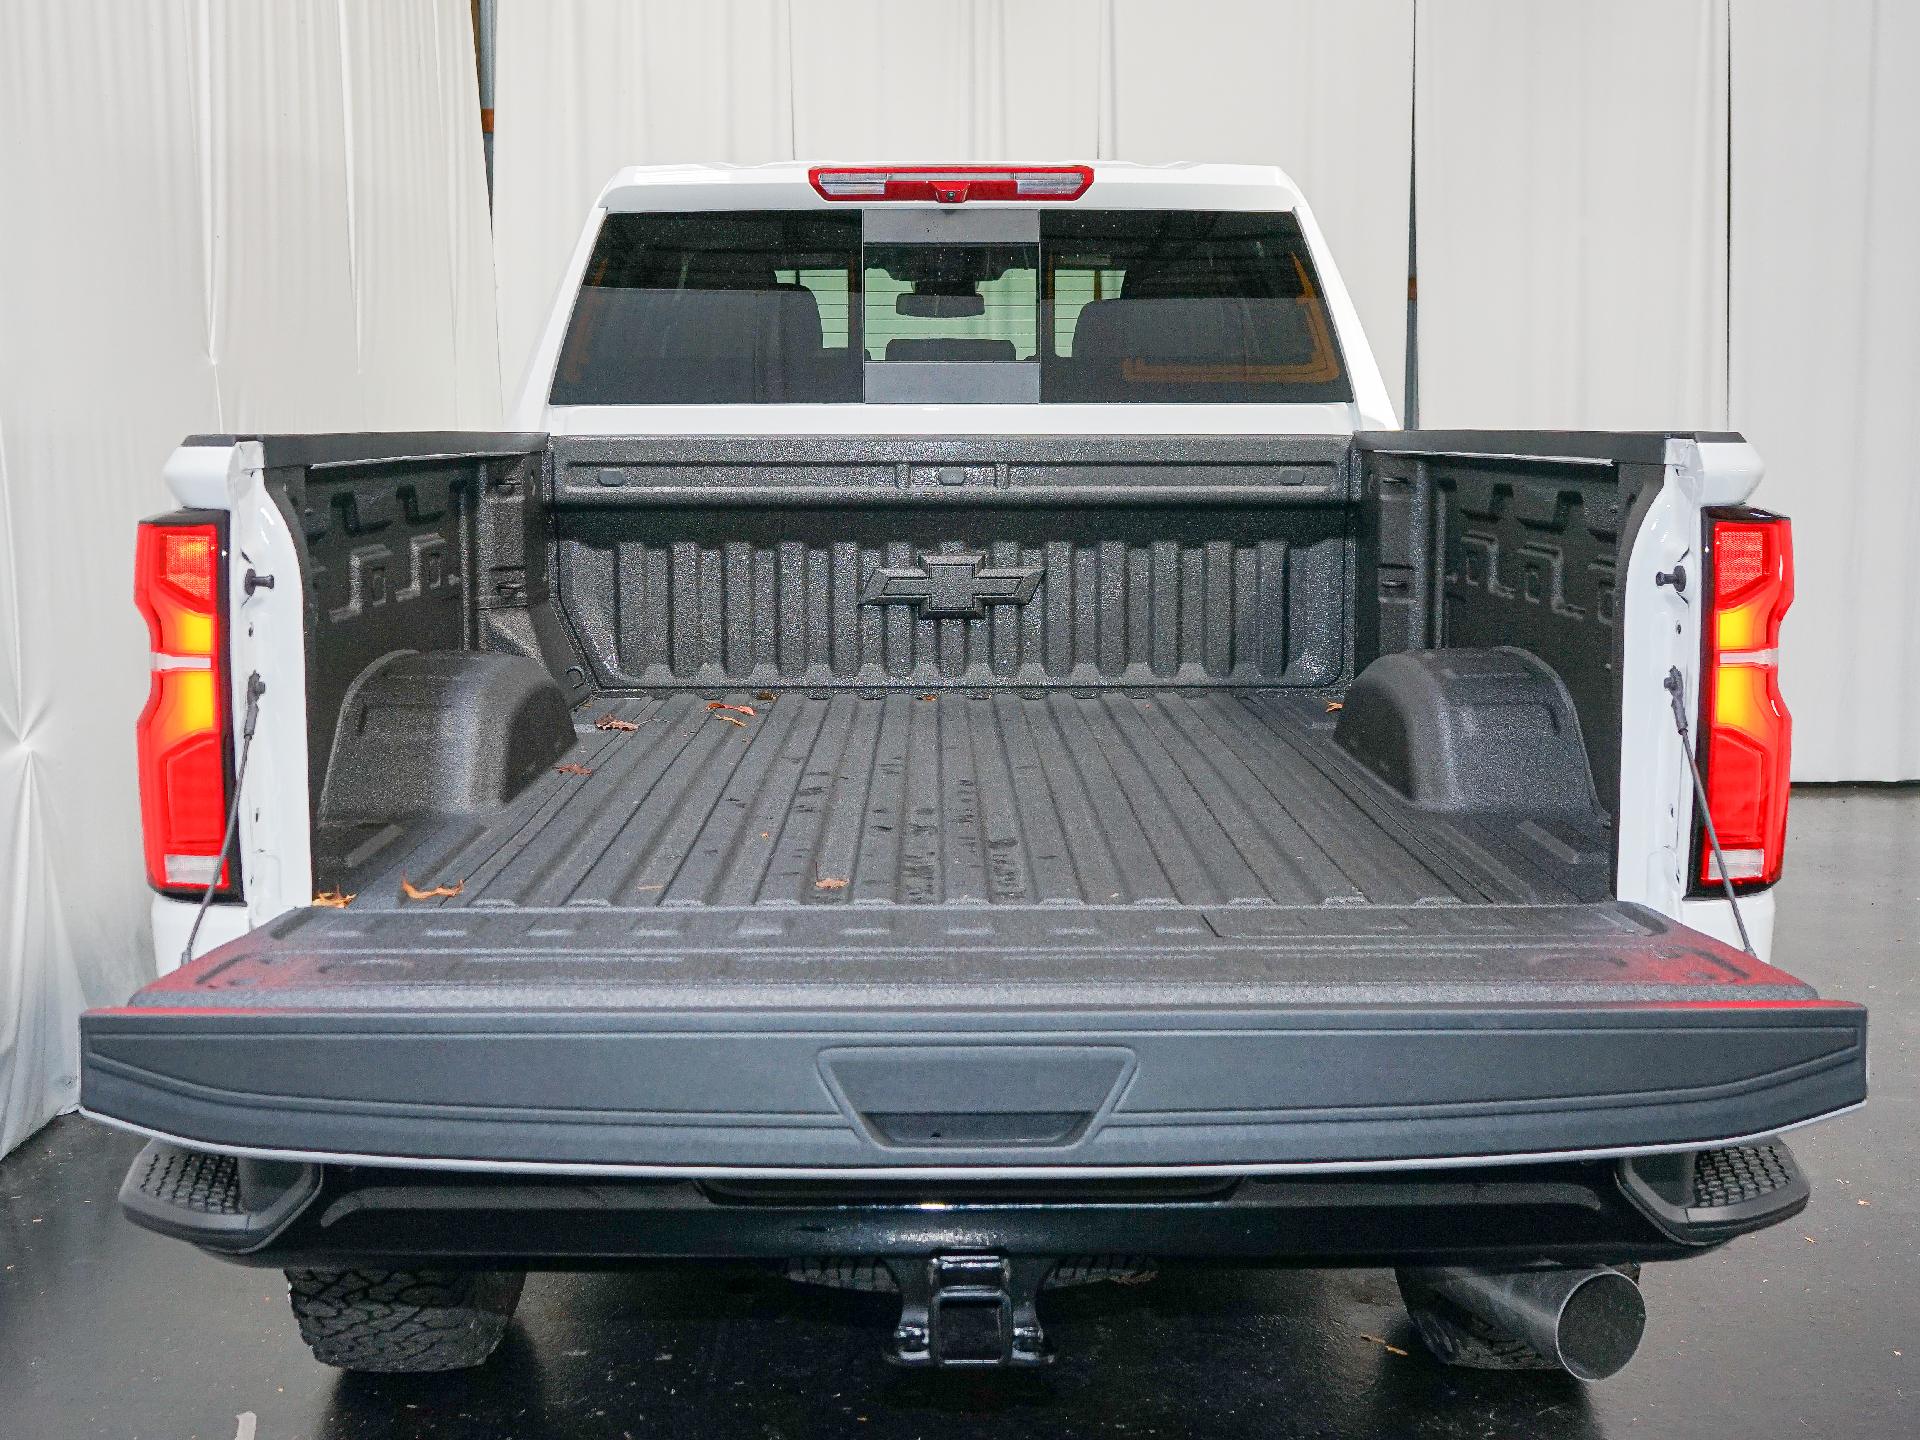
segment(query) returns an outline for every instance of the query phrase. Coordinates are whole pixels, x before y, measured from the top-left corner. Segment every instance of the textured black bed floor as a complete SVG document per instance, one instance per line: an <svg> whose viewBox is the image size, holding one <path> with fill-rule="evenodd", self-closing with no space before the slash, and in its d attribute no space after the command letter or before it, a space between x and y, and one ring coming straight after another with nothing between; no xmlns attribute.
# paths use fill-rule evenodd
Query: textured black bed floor
<svg viewBox="0 0 1920 1440"><path fill-rule="evenodd" d="M1563 901L1602 898L1607 868L1594 838L1527 822L1467 827L1415 810L1358 768L1334 744L1325 700L1295 695L1225 690L1185 694L1013 692L727 694L723 701L754 712L709 708L715 697L685 692L599 701L575 715L581 738L563 763L496 814L422 823L362 840L351 883L358 910L402 903L401 884L462 886L446 906L1051 905L1390 904ZM608 716L635 729L597 729Z"/></svg>

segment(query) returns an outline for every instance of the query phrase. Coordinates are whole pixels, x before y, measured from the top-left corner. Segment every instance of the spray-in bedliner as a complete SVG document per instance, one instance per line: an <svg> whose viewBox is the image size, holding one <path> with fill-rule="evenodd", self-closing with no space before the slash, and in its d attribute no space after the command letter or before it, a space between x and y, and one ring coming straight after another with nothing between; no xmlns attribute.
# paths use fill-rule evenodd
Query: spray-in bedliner
<svg viewBox="0 0 1920 1440"><path fill-rule="evenodd" d="M682 906L1106 906L1550 903L1602 899L1608 888L1605 830L1541 817L1448 817L1419 810L1359 768L1334 742L1331 700L1269 691L947 691L687 692L604 700L579 710L580 741L555 769L497 812L373 828L341 845L354 856L344 884L359 908L670 908ZM406 898L402 880L418 889L459 886L459 894L426 902Z"/></svg>

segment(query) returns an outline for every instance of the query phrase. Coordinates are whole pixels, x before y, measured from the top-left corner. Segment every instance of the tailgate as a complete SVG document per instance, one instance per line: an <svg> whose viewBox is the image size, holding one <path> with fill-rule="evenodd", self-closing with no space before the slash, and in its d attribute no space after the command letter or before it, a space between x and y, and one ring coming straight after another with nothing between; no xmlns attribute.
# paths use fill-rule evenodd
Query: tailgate
<svg viewBox="0 0 1920 1440"><path fill-rule="evenodd" d="M1431 1164L1703 1146L1777 1131L1859 1103L1865 1092L1865 1010L1820 998L1795 978L1638 906L1610 902L1572 905L749 907L651 910L299 910L146 987L129 1005L84 1016L83 1105L95 1116L203 1148L385 1163L710 1174L1144 1173L1208 1165L1244 1172Z"/></svg>

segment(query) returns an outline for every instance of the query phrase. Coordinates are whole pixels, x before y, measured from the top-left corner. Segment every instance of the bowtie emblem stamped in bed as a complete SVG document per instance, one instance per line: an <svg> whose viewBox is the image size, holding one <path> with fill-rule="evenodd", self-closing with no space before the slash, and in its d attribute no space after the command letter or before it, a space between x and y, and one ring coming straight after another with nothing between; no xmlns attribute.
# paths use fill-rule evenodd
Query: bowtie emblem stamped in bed
<svg viewBox="0 0 1920 1440"><path fill-rule="evenodd" d="M880 568L873 574L861 597L862 604L909 604L918 606L924 618L982 618L989 604L1023 605L1032 599L1043 575L1039 566L985 566L986 555L975 553L922 553L920 567Z"/></svg>

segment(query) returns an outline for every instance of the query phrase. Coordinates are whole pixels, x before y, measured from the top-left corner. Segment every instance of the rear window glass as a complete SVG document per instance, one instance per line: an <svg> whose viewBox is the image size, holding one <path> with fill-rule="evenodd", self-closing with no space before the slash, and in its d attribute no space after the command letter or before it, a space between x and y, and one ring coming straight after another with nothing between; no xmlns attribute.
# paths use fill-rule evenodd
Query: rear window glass
<svg viewBox="0 0 1920 1440"><path fill-rule="evenodd" d="M1343 401L1353 397L1312 263L1294 216L1284 213L1085 211L1042 213L1025 240L955 238L863 242L860 211L609 215L599 236L557 365L552 397L556 404L625 404L1035 400L1064 403L1179 403Z"/></svg>
<svg viewBox="0 0 1920 1440"><path fill-rule="evenodd" d="M1050 311L1046 321L1047 352L1042 366L1042 399L1066 402L1265 402L1350 400L1352 394L1307 247L1293 214L1279 213L1089 211L1045 214L1041 228Z"/></svg>
<svg viewBox="0 0 1920 1440"><path fill-rule="evenodd" d="M861 230L859 214L780 211L608 215L583 278L551 392L555 404L782 403L861 399L857 270Z"/></svg>

